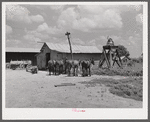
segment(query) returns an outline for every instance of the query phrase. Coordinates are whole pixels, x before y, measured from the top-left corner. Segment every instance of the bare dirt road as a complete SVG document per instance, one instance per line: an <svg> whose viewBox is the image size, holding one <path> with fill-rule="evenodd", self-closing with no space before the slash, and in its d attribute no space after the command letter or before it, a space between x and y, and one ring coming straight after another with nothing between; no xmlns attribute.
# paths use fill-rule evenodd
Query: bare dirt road
<svg viewBox="0 0 150 122"><path fill-rule="evenodd" d="M96 78L124 78L120 76L103 76L93 75L90 77L67 77L66 75L54 76L49 76L47 71L39 71L38 74L32 74L29 72L24 71L26 70L12 70L8 69L7 71L6 69L6 76L5 87L6 91L5 98L6 108L142 108L142 102L131 99L124 98L114 95L109 92L109 88L101 84L91 87L93 86L88 86L82 83L82 82L86 82ZM55 87L55 85L59 85L63 83L73 83L70 85L71 84L66 84L62 86Z"/></svg>

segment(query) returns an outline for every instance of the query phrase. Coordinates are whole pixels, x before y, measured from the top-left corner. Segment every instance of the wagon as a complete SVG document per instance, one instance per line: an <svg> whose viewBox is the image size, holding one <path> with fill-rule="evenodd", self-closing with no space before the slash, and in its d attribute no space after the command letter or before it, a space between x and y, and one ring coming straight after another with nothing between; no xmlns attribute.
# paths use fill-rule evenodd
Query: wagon
<svg viewBox="0 0 150 122"><path fill-rule="evenodd" d="M31 72L32 74L36 73L37 75L38 71L38 67L37 66L33 66L30 64L26 66L26 72Z"/></svg>
<svg viewBox="0 0 150 122"><path fill-rule="evenodd" d="M14 70L18 68L23 69L29 64L31 64L31 61L29 60L24 61L20 61L16 60L18 61L10 61L9 65L10 63L10 69L13 69Z"/></svg>
<svg viewBox="0 0 150 122"><path fill-rule="evenodd" d="M16 68L20 68L20 64L11 64L10 67L11 69L15 70Z"/></svg>

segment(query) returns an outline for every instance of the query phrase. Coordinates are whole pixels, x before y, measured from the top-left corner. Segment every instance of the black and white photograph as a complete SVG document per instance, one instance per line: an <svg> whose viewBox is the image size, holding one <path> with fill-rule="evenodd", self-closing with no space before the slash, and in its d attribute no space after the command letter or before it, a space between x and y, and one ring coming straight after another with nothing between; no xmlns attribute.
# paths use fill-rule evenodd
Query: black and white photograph
<svg viewBox="0 0 150 122"><path fill-rule="evenodd" d="M148 65L147 61L148 55L148 21L148 13L147 2L11 2L2 2L2 88L2 105L3 119L15 120L20 119L24 120L27 119L148 119Z"/></svg>

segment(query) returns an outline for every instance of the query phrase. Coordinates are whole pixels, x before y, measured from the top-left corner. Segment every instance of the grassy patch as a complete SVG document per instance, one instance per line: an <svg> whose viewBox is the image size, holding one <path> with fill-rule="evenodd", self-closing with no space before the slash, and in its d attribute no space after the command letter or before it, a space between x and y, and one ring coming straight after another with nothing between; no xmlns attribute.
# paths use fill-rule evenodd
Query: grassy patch
<svg viewBox="0 0 150 122"><path fill-rule="evenodd" d="M82 84L85 84L89 86L95 86L97 84L103 84L108 87L110 87L109 91L113 94L123 97L128 98L134 99L140 101L144 100L143 99L143 78L141 77L129 77L131 78L120 79L122 80L108 79L104 78L100 79L96 79L92 81L88 82L82 82Z"/></svg>
<svg viewBox="0 0 150 122"><path fill-rule="evenodd" d="M130 78L119 80L111 80L113 79L109 80L103 80L102 83L103 83L107 86L111 88L108 90L112 93L117 95L120 96L127 98L131 98L137 100L142 101L143 97L143 78L141 77L139 78Z"/></svg>

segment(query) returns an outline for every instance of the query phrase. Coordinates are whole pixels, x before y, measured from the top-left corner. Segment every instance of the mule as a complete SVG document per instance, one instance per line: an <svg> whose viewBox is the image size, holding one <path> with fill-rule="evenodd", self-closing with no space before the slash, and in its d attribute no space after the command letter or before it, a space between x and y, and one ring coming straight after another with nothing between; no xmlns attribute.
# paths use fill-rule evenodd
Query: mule
<svg viewBox="0 0 150 122"><path fill-rule="evenodd" d="M64 61L65 60L55 60L56 62L56 69L58 69L58 75L62 74L63 73Z"/></svg>
<svg viewBox="0 0 150 122"><path fill-rule="evenodd" d="M47 67L49 70L49 74L50 76L52 71L53 75L55 74L56 76L56 61L54 60L49 60L48 63L48 67Z"/></svg>
<svg viewBox="0 0 150 122"><path fill-rule="evenodd" d="M50 76L52 71L54 75L55 73L55 76L58 72L58 76L59 75L63 73L63 69L64 67L66 62L65 61L67 60L63 59L64 60L49 60L48 63L49 74Z"/></svg>
<svg viewBox="0 0 150 122"><path fill-rule="evenodd" d="M91 66L92 64L95 65L95 63L93 59L89 59L91 60L84 60L81 62L82 70L82 76L84 77L85 76L89 76L87 75L91 76ZM88 73L88 71L89 71L89 72Z"/></svg>
<svg viewBox="0 0 150 122"><path fill-rule="evenodd" d="M64 74L68 73L67 72L67 68L68 62L67 61L67 57L65 57L64 59L63 57L64 69Z"/></svg>
<svg viewBox="0 0 150 122"><path fill-rule="evenodd" d="M64 69L68 70L68 74L70 77L71 71L72 67L73 69L73 76L78 76L78 69L80 65L80 62L82 61L78 60L66 60L65 64L66 68Z"/></svg>

